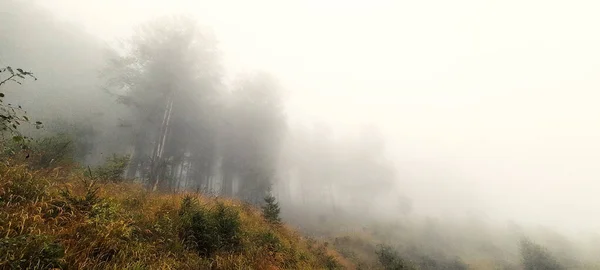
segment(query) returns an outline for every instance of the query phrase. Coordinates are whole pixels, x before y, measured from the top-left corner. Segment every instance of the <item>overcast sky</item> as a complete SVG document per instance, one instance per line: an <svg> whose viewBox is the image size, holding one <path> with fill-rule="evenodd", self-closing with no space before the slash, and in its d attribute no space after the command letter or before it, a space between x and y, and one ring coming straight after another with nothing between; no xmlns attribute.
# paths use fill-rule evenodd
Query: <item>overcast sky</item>
<svg viewBox="0 0 600 270"><path fill-rule="evenodd" d="M402 177L422 184L406 185L420 207L484 207L489 214L568 228L600 228L600 105L600 15L600 1L506 0L352 1L332 0L272 1L264 0L214 1L182 0L157 1L143 0L38 0L63 18L80 23L90 32L108 41L129 35L132 26L156 16L176 12L190 13L212 28L220 41L226 65L231 74L242 71L262 69L277 75L290 92L289 113L294 119L318 119L331 123L341 132L349 132L366 122L377 123L386 135L391 153Z"/></svg>

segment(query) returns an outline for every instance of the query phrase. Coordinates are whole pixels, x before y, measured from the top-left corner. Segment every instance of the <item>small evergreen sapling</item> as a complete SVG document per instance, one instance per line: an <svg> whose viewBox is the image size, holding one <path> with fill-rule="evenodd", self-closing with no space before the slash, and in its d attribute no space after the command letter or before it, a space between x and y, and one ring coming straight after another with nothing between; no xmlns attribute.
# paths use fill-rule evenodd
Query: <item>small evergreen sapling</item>
<svg viewBox="0 0 600 270"><path fill-rule="evenodd" d="M276 201L275 197L270 194L269 194L264 197L265 204L262 208L263 215L264 217L269 223L274 224L280 224L281 220L279 216L280 212L280 208L277 202Z"/></svg>

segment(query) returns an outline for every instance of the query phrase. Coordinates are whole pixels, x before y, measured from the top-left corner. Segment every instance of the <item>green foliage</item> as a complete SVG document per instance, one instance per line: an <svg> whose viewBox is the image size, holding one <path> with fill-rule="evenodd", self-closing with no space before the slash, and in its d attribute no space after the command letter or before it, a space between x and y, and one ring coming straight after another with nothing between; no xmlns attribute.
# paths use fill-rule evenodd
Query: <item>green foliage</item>
<svg viewBox="0 0 600 270"><path fill-rule="evenodd" d="M265 247L270 251L274 252L278 252L282 250L282 244L280 239L271 231L268 231L261 233L259 239L260 245Z"/></svg>
<svg viewBox="0 0 600 270"><path fill-rule="evenodd" d="M24 139L0 142L1 149L0 156L0 160L8 160L23 161L33 168L38 169L65 166L74 164L74 156L75 148L71 137L64 134L57 135L49 136L36 139Z"/></svg>
<svg viewBox="0 0 600 270"><path fill-rule="evenodd" d="M280 214L280 209L279 205L276 201L276 198L270 194L264 197L265 204L262 208L262 212L264 217L269 223L274 224L279 224L281 223Z"/></svg>
<svg viewBox="0 0 600 270"><path fill-rule="evenodd" d="M21 80L23 80L26 78L25 76L33 78L34 80L38 80L37 79L33 74L32 72L28 72L23 70L19 68L14 69L9 66L7 66L3 68L0 68L0 73L9 73L6 77L0 81L0 86L10 81L14 82L18 84L22 84ZM4 94L0 94L0 97L4 97Z"/></svg>
<svg viewBox="0 0 600 270"><path fill-rule="evenodd" d="M51 121L46 121L45 128L47 131L51 132L57 136L63 136L68 137L72 141L74 150L73 157L76 161L81 162L85 161L85 159L92 151L94 147L93 142L94 139L97 135L97 131L89 121L66 121L62 119L54 119Z"/></svg>
<svg viewBox="0 0 600 270"><path fill-rule="evenodd" d="M16 237L10 237L0 238L0 265L12 269L43 269L64 268L63 256L65 252L64 248L60 243L56 242L52 236L44 235L21 235Z"/></svg>
<svg viewBox="0 0 600 270"><path fill-rule="evenodd" d="M97 210L97 205L103 201L99 196L99 189L96 185L94 181L83 181L83 185L85 191L83 196L77 196L72 194L68 188L61 191L60 193L65 200L71 205L78 210L85 213L93 213L93 210Z"/></svg>
<svg viewBox="0 0 600 270"><path fill-rule="evenodd" d="M199 205L197 201L188 196L183 199L180 215L182 224L180 234L187 248L194 250L202 256L210 256L219 251L233 252L241 249L241 223L239 213L233 209L226 207L221 203L218 203L214 209L208 209Z"/></svg>
<svg viewBox="0 0 600 270"><path fill-rule="evenodd" d="M398 252L389 246L385 245L380 245L376 253L380 263L386 270L394 270L415 269L399 255Z"/></svg>
<svg viewBox="0 0 600 270"><path fill-rule="evenodd" d="M130 160L130 155L121 155L113 154L112 156L108 157L103 165L97 167L93 170L87 172L88 176L103 182L120 182L124 181L124 172L128 165Z"/></svg>
<svg viewBox="0 0 600 270"><path fill-rule="evenodd" d="M71 138L64 134L59 134L54 136L45 137L36 140L31 144L30 149L31 156L28 160L30 165L35 168L46 168L54 166L61 166L71 164L73 163L73 158L75 150L73 142Z"/></svg>
<svg viewBox="0 0 600 270"><path fill-rule="evenodd" d="M521 239L520 245L520 249L522 260L523 266L525 270L556 270L565 269L553 256L547 249L542 246L535 243L528 239L524 238L525 239Z"/></svg>
<svg viewBox="0 0 600 270"><path fill-rule="evenodd" d="M0 91L0 136L1 134L0 141L4 143L4 136L7 135L12 138L13 142L18 143L22 148L26 147L27 143L30 138L22 135L18 128L23 123L30 123L30 121L22 107L4 103L5 92ZM38 79L32 75L33 73L25 71L19 68L14 69L8 66L0 69L0 86L1 86L9 82L14 82L18 84L22 84L22 82L26 77L30 77L36 80ZM37 120L34 124L37 128L41 128L42 123Z"/></svg>

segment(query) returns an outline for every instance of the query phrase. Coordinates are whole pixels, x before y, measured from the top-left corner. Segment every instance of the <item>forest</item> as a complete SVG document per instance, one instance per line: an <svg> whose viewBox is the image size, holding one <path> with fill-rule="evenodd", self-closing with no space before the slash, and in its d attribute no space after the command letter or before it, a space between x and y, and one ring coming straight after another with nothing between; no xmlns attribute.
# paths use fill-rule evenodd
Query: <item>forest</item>
<svg viewBox="0 0 600 270"><path fill-rule="evenodd" d="M500 223L481 212L453 218L425 215L416 210L400 179L407 174L389 157L386 137L376 125L364 124L354 133L341 135L326 124L316 121L301 125L290 121L286 103L290 94L278 77L263 69L232 75L225 67L217 33L191 15L170 15L155 18L136 26L130 36L111 46L80 26L61 19L42 6L17 0L0 0L0 161L0 238L0 269L426 269L599 269L600 235L593 233L572 237L549 227L522 225L517 222ZM69 238L81 234L90 237Z"/></svg>

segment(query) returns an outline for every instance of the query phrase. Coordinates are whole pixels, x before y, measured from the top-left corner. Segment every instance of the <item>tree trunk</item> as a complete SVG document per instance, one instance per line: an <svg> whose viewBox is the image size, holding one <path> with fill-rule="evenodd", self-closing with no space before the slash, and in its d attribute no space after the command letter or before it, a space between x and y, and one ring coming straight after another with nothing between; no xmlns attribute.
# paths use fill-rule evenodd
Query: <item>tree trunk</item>
<svg viewBox="0 0 600 270"><path fill-rule="evenodd" d="M223 177L222 190L221 194L224 196L228 197L232 197L233 195L233 174L227 168L223 170Z"/></svg>
<svg viewBox="0 0 600 270"><path fill-rule="evenodd" d="M154 191L156 190L159 184L160 179L163 178L164 180L165 166L164 162L162 159L162 155L164 151L166 141L169 130L169 126L173 105L173 98L171 94L168 104L163 120L163 124L161 127L161 131L159 139L157 143L153 164L156 169L151 172L151 178L155 177L154 181L153 190Z"/></svg>

